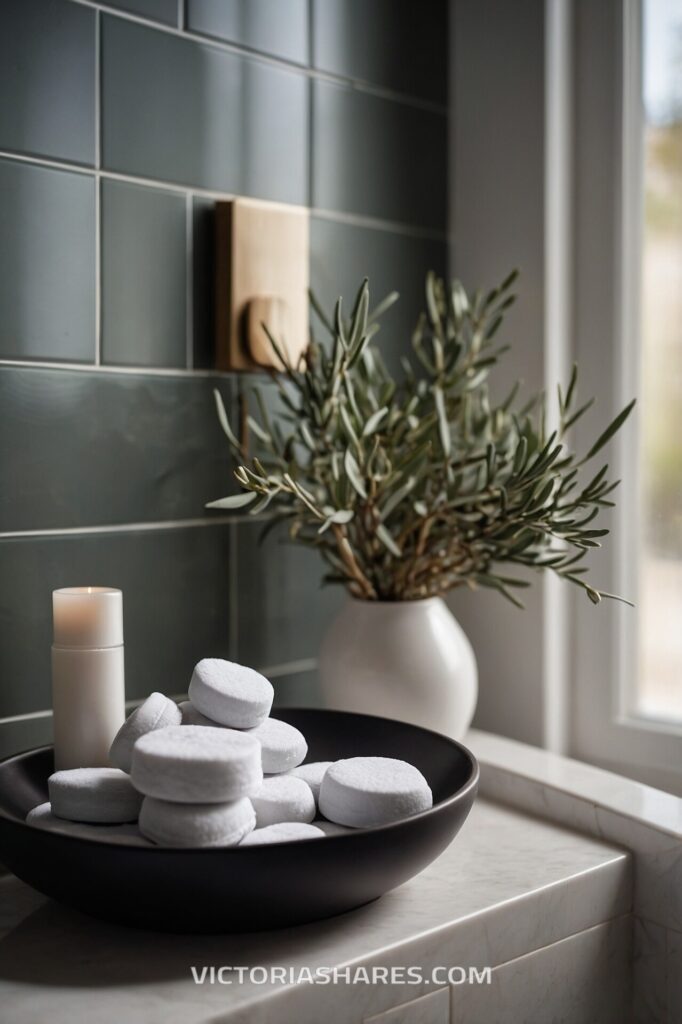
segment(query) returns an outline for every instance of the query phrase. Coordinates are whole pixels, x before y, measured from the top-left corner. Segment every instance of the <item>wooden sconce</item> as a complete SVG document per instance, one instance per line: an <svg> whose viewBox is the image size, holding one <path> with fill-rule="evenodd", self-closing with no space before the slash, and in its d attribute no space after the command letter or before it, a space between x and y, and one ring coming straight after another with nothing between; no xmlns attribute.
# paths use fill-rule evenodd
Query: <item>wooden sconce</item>
<svg viewBox="0 0 682 1024"><path fill-rule="evenodd" d="M216 203L215 259L216 275L216 368L222 370L252 371L265 368L282 369L261 324L266 324L291 365L297 365L308 343L308 292L309 220L307 209L240 198Z"/></svg>

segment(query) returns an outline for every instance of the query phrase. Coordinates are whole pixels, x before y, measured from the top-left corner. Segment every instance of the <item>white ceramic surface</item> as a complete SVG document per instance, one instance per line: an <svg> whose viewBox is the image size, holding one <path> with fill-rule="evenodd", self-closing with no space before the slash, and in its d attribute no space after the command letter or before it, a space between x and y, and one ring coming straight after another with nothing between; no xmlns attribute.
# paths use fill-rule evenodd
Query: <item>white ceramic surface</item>
<svg viewBox="0 0 682 1024"><path fill-rule="evenodd" d="M450 1024L543 1024L553 1022L561 1024L620 1024L629 1021L632 1002L630 967L631 958L632 920L627 915L588 930L498 967L491 971L491 984L465 984L452 986Z"/></svg>
<svg viewBox="0 0 682 1024"><path fill-rule="evenodd" d="M320 684L326 706L336 709L367 713L410 722L461 739L469 726L475 709L478 692L476 663L472 648L464 632L441 598L434 597L422 601L384 602L348 600L330 627L323 641L319 662Z"/></svg>
<svg viewBox="0 0 682 1024"><path fill-rule="evenodd" d="M632 851L636 862L634 908L638 916L682 933L682 799L595 767L487 733L470 730L465 740L479 760L481 768L480 791L487 797L602 838Z"/></svg>
<svg viewBox="0 0 682 1024"><path fill-rule="evenodd" d="M2 950L0 1005L7 1020L15 1024L73 1024L74 1020L95 1020L100 1024L149 1024L162 1020L166 1024L282 1024L283 1020L306 1024L352 1024L433 992L434 985L354 984L323 985L246 982L242 985L194 984L190 965L276 965L294 969L353 966L422 967L425 979L435 966L496 966L629 912L632 885L629 855L598 841L478 799L455 842L421 874L373 904L332 919L297 928L250 935L194 936L148 933L96 922L36 895L12 877L0 879L0 935Z"/></svg>
<svg viewBox="0 0 682 1024"><path fill-rule="evenodd" d="M544 818L561 823L616 844L632 852L634 864L633 910L635 915L634 1002L636 1024L679 1024L682 1018L682 799L592 766L487 733L471 730L465 740L480 760L482 795Z"/></svg>
<svg viewBox="0 0 682 1024"><path fill-rule="evenodd" d="M510 781L514 777L535 782L538 790L562 792L572 797L586 802L593 807L602 807L620 816L646 825L677 840L682 840L682 798L597 767L504 737L477 730L470 730L466 741L482 764L506 774ZM553 800L553 796L548 799L548 809Z"/></svg>

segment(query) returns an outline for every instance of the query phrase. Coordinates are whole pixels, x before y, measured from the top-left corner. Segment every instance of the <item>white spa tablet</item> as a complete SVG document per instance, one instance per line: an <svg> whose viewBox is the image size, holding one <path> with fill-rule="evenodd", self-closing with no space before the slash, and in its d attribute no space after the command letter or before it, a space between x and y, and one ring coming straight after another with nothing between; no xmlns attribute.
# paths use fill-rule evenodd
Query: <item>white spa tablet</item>
<svg viewBox="0 0 682 1024"><path fill-rule="evenodd" d="M162 846L194 848L235 846L255 827L256 820L252 805L246 797L233 802L210 804L179 804L150 797L145 797L140 814L140 829L147 838Z"/></svg>
<svg viewBox="0 0 682 1024"><path fill-rule="evenodd" d="M264 779L262 785L250 795L256 814L258 828L280 823L302 822L311 823L316 813L315 801L310 787L302 780L286 775L274 775Z"/></svg>
<svg viewBox="0 0 682 1024"><path fill-rule="evenodd" d="M316 838L324 838L324 832L314 825L298 822L287 822L272 825L252 831L241 841L240 846L254 846Z"/></svg>
<svg viewBox="0 0 682 1024"><path fill-rule="evenodd" d="M137 820L142 798L132 785L129 775L117 768L98 767L62 770L55 773L47 780L52 812L57 817L71 821L103 824L133 822Z"/></svg>
<svg viewBox="0 0 682 1024"><path fill-rule="evenodd" d="M152 845L142 835L137 825L133 824L92 824L68 821L57 817L52 813L50 803L46 802L32 809L26 817L26 823L34 827L95 841L124 845L148 847Z"/></svg>
<svg viewBox="0 0 682 1024"><path fill-rule="evenodd" d="M194 725L206 727L212 727L227 728L201 714L188 699L187 701L181 702L178 706L181 712L182 718L181 725Z"/></svg>
<svg viewBox="0 0 682 1024"><path fill-rule="evenodd" d="M131 776L134 786L145 795L178 803L218 803L236 800L249 795L262 782L261 751L259 741L249 734L229 729L189 725L172 727L148 733L137 741L134 748Z"/></svg>
<svg viewBox="0 0 682 1024"><path fill-rule="evenodd" d="M144 734L159 729L180 724L182 715L180 710L173 700L158 692L154 692L128 717L113 740L109 754L112 764L126 772L131 772L132 752L135 742Z"/></svg>
<svg viewBox="0 0 682 1024"><path fill-rule="evenodd" d="M271 683L257 671L222 659L208 658L200 661L195 667L189 687L189 697L193 706L203 715L219 724L239 729L253 728L261 724L269 715L274 696L274 690Z"/></svg>
<svg viewBox="0 0 682 1024"><path fill-rule="evenodd" d="M322 762L312 762L308 764L302 764L289 772L289 774L295 777L300 778L309 785L313 793L316 803L319 804L319 796L322 780L327 770L333 762L329 761Z"/></svg>
<svg viewBox="0 0 682 1024"><path fill-rule="evenodd" d="M259 726L249 731L250 735L255 736L261 744L263 770L265 774L278 774L292 769L301 764L307 753L307 743L302 733L292 725L269 717Z"/></svg>
<svg viewBox="0 0 682 1024"><path fill-rule="evenodd" d="M432 793L424 776L413 766L401 760L381 757L356 757L335 762L325 773L320 790L320 813L335 823L355 827L370 827L394 822L432 807Z"/></svg>

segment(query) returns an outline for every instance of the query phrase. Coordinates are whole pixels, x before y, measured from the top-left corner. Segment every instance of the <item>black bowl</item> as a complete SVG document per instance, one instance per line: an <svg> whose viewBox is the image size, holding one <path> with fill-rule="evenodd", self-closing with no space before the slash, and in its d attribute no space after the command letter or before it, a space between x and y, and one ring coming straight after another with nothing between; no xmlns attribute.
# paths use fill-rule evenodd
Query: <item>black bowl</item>
<svg viewBox="0 0 682 1024"><path fill-rule="evenodd" d="M252 847L196 850L128 847L45 831L23 823L28 810L47 799L47 780L53 769L53 748L40 748L0 761L0 859L23 881L57 900L95 916L138 927L180 932L240 932L294 925L335 915L372 901L418 873L447 847L465 821L476 795L479 771L474 755L456 741L414 725L370 716L327 710L276 709L277 716L302 730L309 744L308 760L331 760L360 755L379 755L404 759L419 768L433 789L434 808L393 824L324 838Z"/></svg>

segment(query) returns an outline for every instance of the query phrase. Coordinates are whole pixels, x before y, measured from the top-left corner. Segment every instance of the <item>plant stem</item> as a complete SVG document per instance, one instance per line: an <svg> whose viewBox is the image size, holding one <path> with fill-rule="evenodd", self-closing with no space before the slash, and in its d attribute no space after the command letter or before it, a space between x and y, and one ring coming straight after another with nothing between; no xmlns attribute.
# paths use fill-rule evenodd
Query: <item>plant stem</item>
<svg viewBox="0 0 682 1024"><path fill-rule="evenodd" d="M363 596L368 599L377 599L377 594L373 587L358 565L344 530L339 524L333 524L332 529L337 545L339 555L348 570L350 578L357 584L361 591Z"/></svg>

